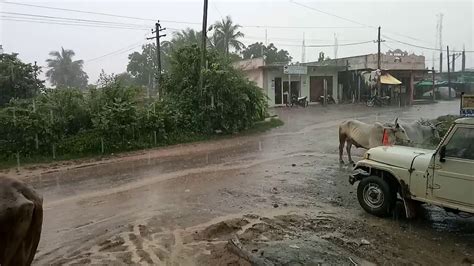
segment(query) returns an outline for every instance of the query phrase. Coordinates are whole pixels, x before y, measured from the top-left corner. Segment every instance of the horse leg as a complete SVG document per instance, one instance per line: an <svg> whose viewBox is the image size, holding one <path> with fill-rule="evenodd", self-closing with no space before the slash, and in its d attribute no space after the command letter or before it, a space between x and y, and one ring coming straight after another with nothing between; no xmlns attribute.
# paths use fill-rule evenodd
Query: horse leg
<svg viewBox="0 0 474 266"><path fill-rule="evenodd" d="M352 142L349 138L346 142L346 150L348 155L349 161L350 164L354 164L354 163L351 157L351 152Z"/></svg>
<svg viewBox="0 0 474 266"><path fill-rule="evenodd" d="M341 164L344 164L343 157L342 159L343 153L344 145L346 141L346 136L343 134L339 133L339 142L340 140L339 149L339 160Z"/></svg>

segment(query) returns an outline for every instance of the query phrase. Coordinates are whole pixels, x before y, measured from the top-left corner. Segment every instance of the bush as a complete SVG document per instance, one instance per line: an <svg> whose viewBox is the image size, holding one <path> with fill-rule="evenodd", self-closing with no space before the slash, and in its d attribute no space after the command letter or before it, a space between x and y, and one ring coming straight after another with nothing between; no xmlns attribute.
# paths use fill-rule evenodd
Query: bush
<svg viewBox="0 0 474 266"><path fill-rule="evenodd" d="M439 134L441 138L445 135L455 120L459 118L459 116L453 115L444 115L446 116L441 116L434 120L433 123L433 124L442 123L436 128L438 128Z"/></svg>
<svg viewBox="0 0 474 266"><path fill-rule="evenodd" d="M266 97L261 89L246 79L240 71L232 67L228 61L215 52L210 51L207 55L208 69L203 72L203 89L199 89L200 63L200 48L196 45L181 48L171 57L171 75L165 79L163 86L166 93L165 101L171 108L172 115L175 119L177 125L180 129L195 133L210 134L217 130L229 133L236 132L252 126L255 122L263 119L266 115L267 105Z"/></svg>
<svg viewBox="0 0 474 266"><path fill-rule="evenodd" d="M263 120L267 110L267 100L261 89L245 78L241 72L233 68L227 60L214 52L208 52L208 69L203 72L204 87L199 91L200 63L200 49L195 45L178 49L173 55L170 74L164 77L162 85L166 93L162 99L151 102L143 97L143 89L123 84L119 78L102 74L98 87L91 87L85 91L72 88L59 88L46 90L35 98L26 100L11 100L7 106L0 110L0 157L11 158L18 152L23 156L51 156L54 145L57 156L96 154L101 153L103 143L105 153L129 150L203 139L213 134L218 130L227 133L233 133L252 127L255 122Z"/></svg>

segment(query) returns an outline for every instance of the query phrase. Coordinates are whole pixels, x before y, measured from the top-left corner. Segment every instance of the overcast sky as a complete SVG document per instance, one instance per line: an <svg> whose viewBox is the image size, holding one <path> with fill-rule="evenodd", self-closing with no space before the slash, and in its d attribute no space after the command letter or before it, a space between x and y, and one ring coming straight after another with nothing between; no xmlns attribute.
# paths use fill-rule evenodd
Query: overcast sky
<svg viewBox="0 0 474 266"><path fill-rule="evenodd" d="M426 56L426 66L431 68L433 51L414 47L399 43L392 39L415 45L431 48L435 47L437 13L443 13L443 46L449 45L451 49L462 50L464 44L467 51L474 51L473 19L474 5L472 0L462 1L329 1L217 1L209 0L208 17L209 24L229 14L236 23L244 26L240 29L246 36L241 40L247 45L257 41L265 42L265 28L267 33L267 41L289 51L294 61L302 61L302 42L304 34L307 45L315 45L334 44L335 34L339 44L376 40L377 36L376 26L381 25L386 41L382 46L382 52L397 48ZM125 71L129 53L140 50L139 44L146 43L145 37L154 25L153 19L162 19L162 26L168 28L165 39L171 37L173 30L189 27L199 30L202 19L202 1L104 1L20 1L0 1L1 17L0 42L6 53L19 53L20 58L26 62L36 62L44 66L49 52L62 47L76 51L76 59L84 59L84 67L90 78L89 83L96 82L102 68L108 73L119 73ZM103 28L20 21L19 13L45 16L114 22L143 25L143 29L127 29ZM339 47L337 56L341 57L371 53L376 53L378 46L374 43L367 43L362 45ZM140 18L145 20L138 20L46 9L37 7L16 5L7 2L22 3L52 7L107 13ZM320 51L334 59L335 53L334 47L306 47L306 61L316 60ZM467 67L474 67L474 53L467 53ZM434 67L438 68L438 52L436 52ZM456 68L460 69L461 61L458 57ZM294 28L276 28L276 26L288 26ZM332 15L309 9L314 8Z"/></svg>

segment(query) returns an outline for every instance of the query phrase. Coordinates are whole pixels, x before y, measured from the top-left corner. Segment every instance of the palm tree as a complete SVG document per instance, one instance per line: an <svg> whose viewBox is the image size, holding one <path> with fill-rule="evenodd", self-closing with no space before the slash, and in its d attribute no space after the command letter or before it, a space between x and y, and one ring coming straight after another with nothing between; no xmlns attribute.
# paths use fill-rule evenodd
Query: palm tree
<svg viewBox="0 0 474 266"><path fill-rule="evenodd" d="M194 31L196 30L189 28L185 29L174 33L173 36L172 40L170 42L171 46L176 49L177 48L187 45L195 44L200 45L201 41L201 37L202 35L200 31Z"/></svg>
<svg viewBox="0 0 474 266"><path fill-rule="evenodd" d="M237 29L242 27L238 24L234 24L230 16L228 16L220 21L219 21L214 24L214 34L213 38L216 48L222 51L227 55L229 54L229 49L233 48L238 51L244 48L244 44L237 39L244 37L244 34Z"/></svg>
<svg viewBox="0 0 474 266"><path fill-rule="evenodd" d="M46 74L52 84L56 86L61 86L83 88L87 86L87 82L88 78L87 74L83 70L83 60L79 60L73 61L72 59L75 54L73 50L68 50L61 47L61 51L51 51L49 54L52 58L46 60L49 69Z"/></svg>

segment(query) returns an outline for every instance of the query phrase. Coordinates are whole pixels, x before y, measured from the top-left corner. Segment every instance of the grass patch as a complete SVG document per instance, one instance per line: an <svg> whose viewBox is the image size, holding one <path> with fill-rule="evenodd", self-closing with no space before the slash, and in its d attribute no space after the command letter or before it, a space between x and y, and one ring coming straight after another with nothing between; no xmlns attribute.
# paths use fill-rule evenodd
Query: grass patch
<svg viewBox="0 0 474 266"><path fill-rule="evenodd" d="M266 131L283 125L284 123L283 121L277 118L270 118L270 120L260 122L256 123L253 127L243 131L241 134L250 134L261 133Z"/></svg>
<svg viewBox="0 0 474 266"><path fill-rule="evenodd" d="M35 164L48 163L81 159L94 159L98 160L109 157L112 155L134 151L152 149L174 145L188 143L211 140L216 140L234 137L237 136L248 135L261 133L284 124L279 118L270 118L269 120L258 122L252 127L235 134L228 134L204 135L200 134L196 135L190 134L175 135L162 143L158 143L156 146L150 145L150 148L140 149L140 148L111 152L106 152L102 154L98 151L97 153L69 154L57 155L53 160L51 155L20 156L20 163L22 167L29 164ZM11 157L7 158L3 158L0 162L0 169L6 169L16 167L17 164L16 157Z"/></svg>

